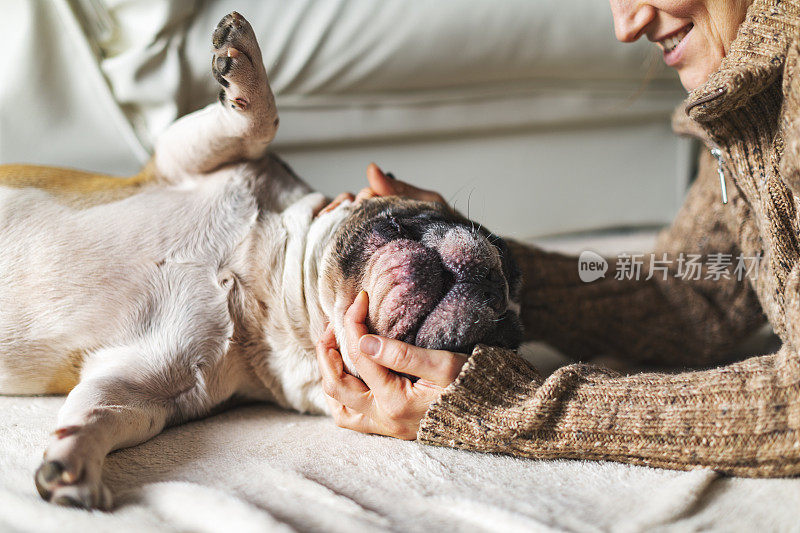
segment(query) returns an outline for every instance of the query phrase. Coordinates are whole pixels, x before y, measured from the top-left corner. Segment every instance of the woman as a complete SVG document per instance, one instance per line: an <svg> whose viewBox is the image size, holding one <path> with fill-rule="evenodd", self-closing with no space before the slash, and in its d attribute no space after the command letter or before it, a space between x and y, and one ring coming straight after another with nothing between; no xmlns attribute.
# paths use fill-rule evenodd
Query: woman
<svg viewBox="0 0 800 533"><path fill-rule="evenodd" d="M703 466L742 476L779 476L800 474L800 225L798 221L800 174L800 0L611 0L617 38L629 43L643 36L662 47L665 62L676 69L690 96L675 115L675 131L699 137L709 148L701 154L698 177L673 225L660 236L654 254L669 259L669 275L617 280L612 276L589 284L579 281L575 259L510 242L525 277L522 316L527 338L545 341L574 356L609 353L632 362L715 369L622 376L603 368L580 364L565 366L544 380L512 351L478 345L471 355L426 350L365 333L368 295L360 294L348 312L348 341L363 382L345 373L332 335L328 332L318 345L318 358L335 420L343 427L434 444L537 458L601 459L679 469ZM744 279L681 276L680 254L701 254L705 265L713 254L762 258ZM723 366L732 349L767 319L784 343L778 352ZM375 166L369 167L370 194L397 194L436 200L436 195L387 178ZM421 377L415 384L388 369Z"/></svg>

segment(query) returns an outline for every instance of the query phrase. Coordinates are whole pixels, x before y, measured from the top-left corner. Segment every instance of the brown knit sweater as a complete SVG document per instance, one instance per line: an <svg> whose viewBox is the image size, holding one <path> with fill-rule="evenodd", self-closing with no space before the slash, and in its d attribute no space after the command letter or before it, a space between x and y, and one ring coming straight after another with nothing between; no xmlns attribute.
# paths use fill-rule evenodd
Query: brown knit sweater
<svg viewBox="0 0 800 533"><path fill-rule="evenodd" d="M691 94L674 119L677 132L692 134L721 151L730 203L722 205L716 161L706 152L701 158L698 177L672 227L661 234L655 252L657 260L667 253L668 276L658 271L647 281L648 260L639 279L616 279L614 259L605 278L587 284L578 279L578 259L511 243L525 278L522 316L528 339L544 340L577 359L603 352L637 362L673 367L714 369L623 376L599 367L581 364L566 365L544 380L513 351L477 346L458 378L429 409L421 423L417 438L425 443L544 459L559 458L600 459L679 469L706 467L742 476L780 476L800 474L800 223L800 58L800 0L755 0L721 68ZM784 343L779 352L723 366L734 347L767 318ZM715 252L747 257L761 256L760 267L738 282L736 275L715 280L708 267ZM680 276L679 254L701 254L702 276Z"/></svg>

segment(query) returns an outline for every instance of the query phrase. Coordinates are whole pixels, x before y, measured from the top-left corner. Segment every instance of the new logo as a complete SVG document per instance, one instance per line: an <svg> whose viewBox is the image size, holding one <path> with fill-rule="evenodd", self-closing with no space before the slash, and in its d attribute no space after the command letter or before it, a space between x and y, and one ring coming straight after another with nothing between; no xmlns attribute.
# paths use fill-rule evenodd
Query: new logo
<svg viewBox="0 0 800 533"><path fill-rule="evenodd" d="M604 277L608 269L608 263L605 258L594 252L586 250L582 252L579 257L578 264L578 271L581 281L588 283Z"/></svg>

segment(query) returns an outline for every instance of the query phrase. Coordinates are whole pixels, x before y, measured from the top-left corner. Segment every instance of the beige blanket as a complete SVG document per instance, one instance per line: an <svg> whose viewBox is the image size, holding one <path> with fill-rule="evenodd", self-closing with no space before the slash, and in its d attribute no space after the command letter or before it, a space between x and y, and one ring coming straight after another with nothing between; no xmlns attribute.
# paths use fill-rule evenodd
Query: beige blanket
<svg viewBox="0 0 800 533"><path fill-rule="evenodd" d="M31 477L40 460L63 398L0 398L0 531L116 532L177 531L217 532L224 531L587 531L797 531L800 526L800 479L761 480L724 478L710 471L678 472L600 462L526 460L433 447L339 429L327 418L301 415L262 405L240 407L210 418L169 429L147 443L111 454L103 473L117 503L112 513L93 512L57 507L40 500Z"/></svg>

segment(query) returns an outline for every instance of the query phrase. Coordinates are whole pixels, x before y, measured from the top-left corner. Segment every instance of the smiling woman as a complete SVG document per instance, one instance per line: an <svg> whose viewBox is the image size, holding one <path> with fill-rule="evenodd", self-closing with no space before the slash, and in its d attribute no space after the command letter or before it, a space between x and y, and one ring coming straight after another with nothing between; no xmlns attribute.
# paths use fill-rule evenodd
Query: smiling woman
<svg viewBox="0 0 800 533"><path fill-rule="evenodd" d="M657 0L648 3L637 0L610 0L617 39L623 42L634 42L643 36L655 43L662 49L665 63L678 71L682 83L687 90L693 90L707 79L709 75L719 68L722 59L726 56L749 7L753 0Z"/></svg>
<svg viewBox="0 0 800 533"><path fill-rule="evenodd" d="M338 351L324 337L317 350L327 393L340 426L418 440L425 443L543 459L562 458L608 460L678 469L705 467L736 475L760 477L800 475L800 167L800 0L719 1L715 0L610 0L618 39L629 43L645 36L663 49L665 62L677 69L690 96L675 113L675 131L693 135L715 151L701 153L697 178L671 228L663 233L653 254L642 254L640 276L625 269L625 256L607 260L614 274L588 281L580 279L577 259L513 242L508 243L522 270L521 318L527 340L545 341L578 360L597 354L608 354L630 363L699 369L693 372L620 375L601 367L574 363L543 378L512 350L479 345L470 355L429 350L365 333L366 297L358 297L348 313L347 346L364 383L342 372ZM778 352L707 370L731 361L733 349L763 324L766 317L784 344ZM368 175L372 193L379 195L419 193L371 168ZM737 275L716 275L720 260L731 260L754 259L755 267ZM687 276L686 255L694 257L699 270ZM720 202L720 178L730 192L727 203ZM423 378L413 383L389 370Z"/></svg>

